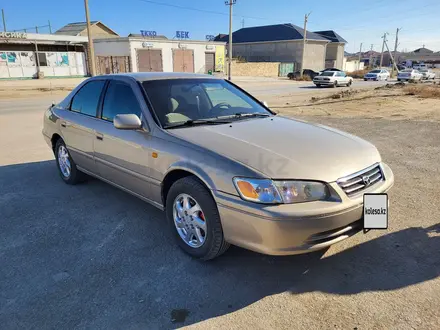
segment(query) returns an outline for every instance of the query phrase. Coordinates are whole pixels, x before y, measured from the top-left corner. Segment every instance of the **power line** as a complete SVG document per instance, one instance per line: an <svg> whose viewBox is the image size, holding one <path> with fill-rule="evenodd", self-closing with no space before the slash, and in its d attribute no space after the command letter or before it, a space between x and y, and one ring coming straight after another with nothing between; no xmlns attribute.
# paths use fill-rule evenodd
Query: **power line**
<svg viewBox="0 0 440 330"><path fill-rule="evenodd" d="M150 0L136 0L145 3L149 3L157 5L171 7L181 9L194 11L213 14L221 15L225 16L229 16L229 14L224 12L209 10L201 9L193 7L178 5ZM234 17L243 17L251 19L270 20L272 20L271 19L260 17L251 16L237 15L231 15Z"/></svg>

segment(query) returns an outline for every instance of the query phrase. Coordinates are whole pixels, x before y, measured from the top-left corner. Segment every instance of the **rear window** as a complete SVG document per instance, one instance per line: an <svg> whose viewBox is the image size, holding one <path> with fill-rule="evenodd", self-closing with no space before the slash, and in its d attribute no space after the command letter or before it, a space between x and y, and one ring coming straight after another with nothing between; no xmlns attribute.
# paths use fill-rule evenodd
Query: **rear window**
<svg viewBox="0 0 440 330"><path fill-rule="evenodd" d="M373 70L368 73L381 73L381 70Z"/></svg>
<svg viewBox="0 0 440 330"><path fill-rule="evenodd" d="M324 72L319 75L321 76L334 76L335 72L333 71L326 71L328 72Z"/></svg>

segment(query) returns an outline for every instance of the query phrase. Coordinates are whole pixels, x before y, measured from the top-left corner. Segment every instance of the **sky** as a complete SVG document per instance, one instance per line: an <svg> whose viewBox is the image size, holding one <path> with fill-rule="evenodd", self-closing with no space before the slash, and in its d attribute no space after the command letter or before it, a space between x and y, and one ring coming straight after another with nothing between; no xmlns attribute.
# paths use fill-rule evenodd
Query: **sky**
<svg viewBox="0 0 440 330"><path fill-rule="evenodd" d="M440 51L440 26L439 22L440 0L374 0L364 1L330 0L236 0L233 10L233 31L245 27L286 23L291 23L302 27L304 23L304 15L310 13L307 31L334 30L348 41L346 52L357 52L363 43L363 51L372 49L380 52L382 45L382 36L386 32L389 47L394 48L396 29L400 27L398 51L410 51L424 46L435 51ZM188 31L190 39L204 40L206 35L216 35L220 33L228 33L229 9L224 0L99 0L89 0L91 20L99 20L122 36L126 36L130 33L138 33L142 30L155 31L172 39L178 31ZM36 26L47 25L50 19L53 31L70 22L85 21L84 0L61 1L57 0L44 0L37 3L33 0L4 1L0 5L5 11L7 31ZM48 28L41 27L39 33L48 33Z"/></svg>

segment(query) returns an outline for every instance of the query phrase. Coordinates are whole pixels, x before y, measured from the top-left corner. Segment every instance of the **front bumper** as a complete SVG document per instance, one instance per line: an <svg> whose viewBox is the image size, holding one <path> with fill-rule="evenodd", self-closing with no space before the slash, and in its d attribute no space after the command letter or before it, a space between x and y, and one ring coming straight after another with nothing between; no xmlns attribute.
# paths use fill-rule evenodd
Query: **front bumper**
<svg viewBox="0 0 440 330"><path fill-rule="evenodd" d="M378 81L379 79L379 77L377 76L364 76L364 80L369 80Z"/></svg>
<svg viewBox="0 0 440 330"><path fill-rule="evenodd" d="M330 81L318 80L313 80L313 83L316 85L333 85L334 83L334 81Z"/></svg>
<svg viewBox="0 0 440 330"><path fill-rule="evenodd" d="M232 244L261 253L272 255L287 255L311 252L328 247L349 237L362 230L363 200L362 194L354 198L348 198L337 184L334 182L329 184L341 197L341 202L321 201L296 204L268 205L247 202L236 196L218 192L214 192L222 223L225 240ZM388 191L394 183L394 177L392 171L387 165L383 164L385 179L364 191L364 193L382 193Z"/></svg>

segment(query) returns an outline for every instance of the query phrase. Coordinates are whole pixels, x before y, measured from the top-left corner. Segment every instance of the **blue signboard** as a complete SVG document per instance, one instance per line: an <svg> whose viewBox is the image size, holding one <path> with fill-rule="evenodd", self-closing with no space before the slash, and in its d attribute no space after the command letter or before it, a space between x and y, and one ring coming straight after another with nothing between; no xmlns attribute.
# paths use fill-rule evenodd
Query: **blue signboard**
<svg viewBox="0 0 440 330"><path fill-rule="evenodd" d="M157 35L156 31L152 31L140 30L142 36L144 37L148 36L146 37L156 37Z"/></svg>
<svg viewBox="0 0 440 330"><path fill-rule="evenodd" d="M175 37L179 39L189 39L189 32L187 31L176 31L176 35Z"/></svg>
<svg viewBox="0 0 440 330"><path fill-rule="evenodd" d="M215 37L214 35L206 35L206 40L209 41L214 41Z"/></svg>

